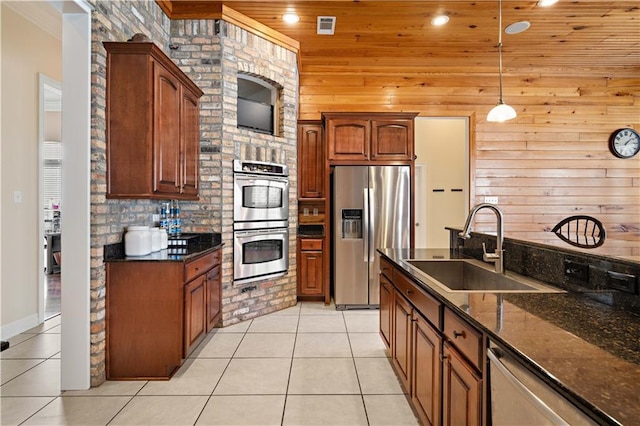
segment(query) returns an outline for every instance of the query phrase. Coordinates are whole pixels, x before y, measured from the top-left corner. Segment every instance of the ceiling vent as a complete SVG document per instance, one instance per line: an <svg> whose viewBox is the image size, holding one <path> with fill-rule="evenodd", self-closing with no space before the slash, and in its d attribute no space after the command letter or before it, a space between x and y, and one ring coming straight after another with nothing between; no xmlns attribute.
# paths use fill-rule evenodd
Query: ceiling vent
<svg viewBox="0 0 640 426"><path fill-rule="evenodd" d="M317 34L322 35L333 35L335 30L336 16L317 16Z"/></svg>

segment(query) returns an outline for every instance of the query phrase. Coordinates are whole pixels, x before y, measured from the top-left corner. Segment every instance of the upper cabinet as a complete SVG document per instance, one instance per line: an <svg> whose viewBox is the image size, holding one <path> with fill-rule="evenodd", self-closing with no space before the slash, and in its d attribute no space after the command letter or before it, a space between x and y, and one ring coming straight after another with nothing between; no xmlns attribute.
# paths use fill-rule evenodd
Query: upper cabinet
<svg viewBox="0 0 640 426"><path fill-rule="evenodd" d="M328 159L332 162L351 162L372 161L381 162L412 161L414 154L414 122L415 113L326 113L322 115L325 119Z"/></svg>
<svg viewBox="0 0 640 426"><path fill-rule="evenodd" d="M300 121L298 124L298 154L299 198L325 198L324 188L325 152L322 123L317 121Z"/></svg>
<svg viewBox="0 0 640 426"><path fill-rule="evenodd" d="M199 99L203 93L154 43L128 42L103 42L107 53L106 113L107 127L107 198L141 198L198 200L199 164Z"/></svg>

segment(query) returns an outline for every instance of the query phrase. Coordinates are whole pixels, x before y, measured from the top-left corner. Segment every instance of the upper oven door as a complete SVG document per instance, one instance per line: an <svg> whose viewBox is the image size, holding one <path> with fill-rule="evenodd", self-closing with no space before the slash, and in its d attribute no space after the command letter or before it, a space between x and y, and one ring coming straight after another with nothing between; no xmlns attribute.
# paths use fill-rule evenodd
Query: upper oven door
<svg viewBox="0 0 640 426"><path fill-rule="evenodd" d="M288 220L289 210L289 184L287 178L236 173L234 176L234 221L259 221Z"/></svg>

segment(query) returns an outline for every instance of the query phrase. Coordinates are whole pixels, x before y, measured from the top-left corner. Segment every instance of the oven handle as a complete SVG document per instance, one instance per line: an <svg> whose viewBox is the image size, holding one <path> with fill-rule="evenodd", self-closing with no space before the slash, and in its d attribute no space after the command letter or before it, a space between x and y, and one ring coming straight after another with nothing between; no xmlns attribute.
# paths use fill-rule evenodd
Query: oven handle
<svg viewBox="0 0 640 426"><path fill-rule="evenodd" d="M287 183L289 178L276 176L267 175L245 174L237 174L236 172L235 179L238 181L253 181L257 180L268 181L275 181L283 183Z"/></svg>
<svg viewBox="0 0 640 426"><path fill-rule="evenodd" d="M255 235L272 235L277 234L275 235L283 234L283 235L288 233L288 228L279 228L275 229L264 229L254 230L238 231L234 231L235 234L240 237L244 236Z"/></svg>

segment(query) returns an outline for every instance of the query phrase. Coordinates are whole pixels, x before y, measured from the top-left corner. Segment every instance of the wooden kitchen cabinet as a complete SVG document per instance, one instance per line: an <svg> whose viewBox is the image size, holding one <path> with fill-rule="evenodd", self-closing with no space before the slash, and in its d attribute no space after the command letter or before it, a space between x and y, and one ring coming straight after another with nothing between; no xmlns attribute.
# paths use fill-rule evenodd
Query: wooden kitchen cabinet
<svg viewBox="0 0 640 426"><path fill-rule="evenodd" d="M108 380L149 380L170 378L180 366L182 362L218 321L221 313L220 250L218 249L186 262L174 261L115 261L106 263L106 374Z"/></svg>
<svg viewBox="0 0 640 426"><path fill-rule="evenodd" d="M442 338L429 322L414 310L412 336L413 347L411 387L411 399L422 422L427 425L439 425L441 420L441 389L442 365L441 361L442 351Z"/></svg>
<svg viewBox="0 0 640 426"><path fill-rule="evenodd" d="M379 305L380 327L380 334L388 350L390 351L392 344L391 336L392 338L393 316L394 296L393 286L388 278L381 274L380 277L380 296ZM381 268L382 266L382 260L381 262Z"/></svg>
<svg viewBox="0 0 640 426"><path fill-rule="evenodd" d="M208 332L215 328L222 315L222 290L220 261L218 257L218 265L213 268L207 273L206 286L207 299L206 300L206 319L207 323L206 330Z"/></svg>
<svg viewBox="0 0 640 426"><path fill-rule="evenodd" d="M298 270L299 272L297 280L298 286L297 290L298 296L304 297L307 296L317 297L324 296L324 268L323 239L316 239L300 238L298 241Z"/></svg>
<svg viewBox="0 0 640 426"><path fill-rule="evenodd" d="M393 302L393 311L392 354L392 361L396 368L400 380L406 392L410 392L411 342L412 309L410 304L398 293L396 293Z"/></svg>
<svg viewBox="0 0 640 426"><path fill-rule="evenodd" d="M107 131L107 198L128 198L179 199L198 200L199 164L199 99L203 93L154 43L126 42L103 42L107 53L106 111Z"/></svg>
<svg viewBox="0 0 640 426"><path fill-rule="evenodd" d="M207 332L206 303L207 299L206 282L206 277L203 275L186 284L184 288L184 354L188 355L195 346L202 341Z"/></svg>
<svg viewBox="0 0 640 426"><path fill-rule="evenodd" d="M447 426L472 425L482 425L482 415L483 405L482 390L483 380L479 374L459 353L451 344L446 341L444 345L443 388L443 424Z"/></svg>
<svg viewBox="0 0 640 426"><path fill-rule="evenodd" d="M484 335L424 290L385 258L381 258L380 291L380 333L385 343L391 341L391 361L397 376L410 397L413 406L423 425L481 425L486 421L485 399L483 395L484 381L484 351L486 347ZM386 315L387 309L391 310L390 319Z"/></svg>
<svg viewBox="0 0 640 426"><path fill-rule="evenodd" d="M325 148L322 123L318 121L302 121L298 123L298 178L299 198L325 198Z"/></svg>
<svg viewBox="0 0 640 426"><path fill-rule="evenodd" d="M381 162L400 161L412 161L414 156L414 121L415 113L327 113L323 114L325 120L328 160L335 162L346 162L377 161Z"/></svg>

